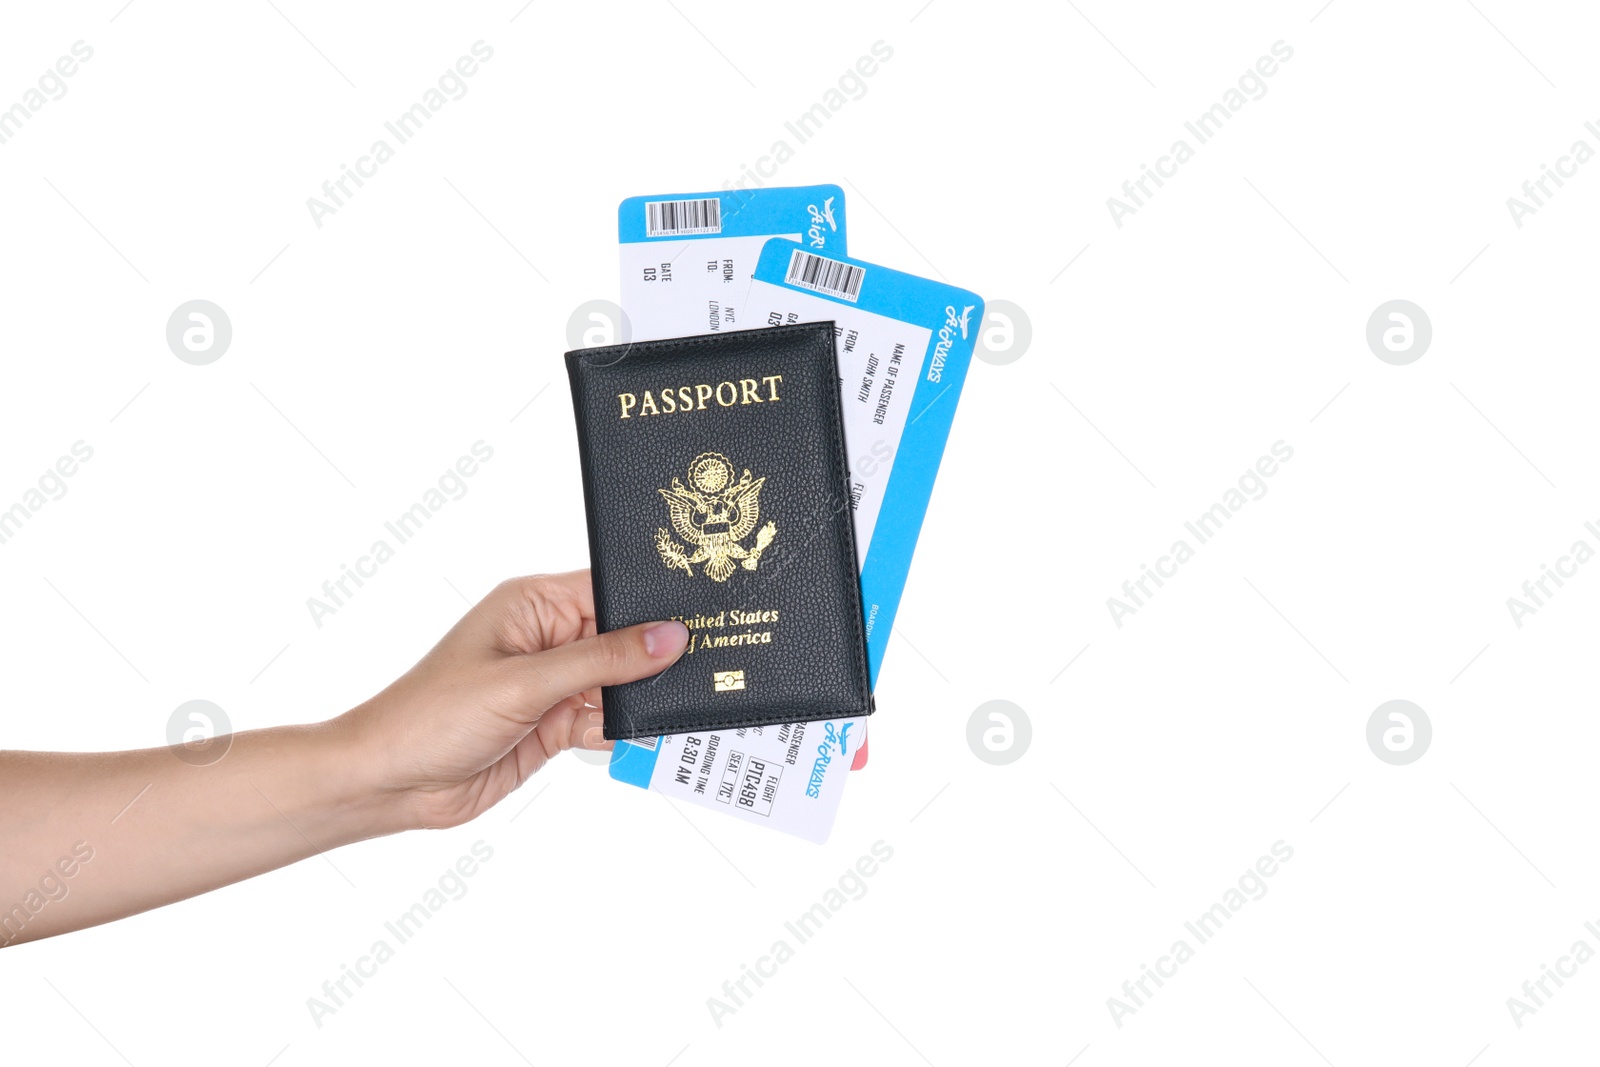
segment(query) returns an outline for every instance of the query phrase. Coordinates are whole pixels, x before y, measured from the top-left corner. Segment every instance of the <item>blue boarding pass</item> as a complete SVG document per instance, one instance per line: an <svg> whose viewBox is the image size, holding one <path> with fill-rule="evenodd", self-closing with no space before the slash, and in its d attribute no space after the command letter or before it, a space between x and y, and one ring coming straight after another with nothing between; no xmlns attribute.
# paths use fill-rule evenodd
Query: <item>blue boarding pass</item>
<svg viewBox="0 0 1600 1067"><path fill-rule="evenodd" d="M741 307L765 241L780 236L817 252L846 253L846 211L843 191L836 185L821 185L630 197L618 206L622 306L632 330L631 340L647 340L754 327L760 323L746 320Z"/></svg>
<svg viewBox="0 0 1600 1067"><path fill-rule="evenodd" d="M983 317L983 299L966 290L839 255L824 256L781 238L764 244L745 302L746 320L770 326L831 319L835 322L856 537L866 618L870 676L875 684ZM831 828L852 758L865 736L865 718L617 742L611 764L611 777L816 841L824 840Z"/></svg>
<svg viewBox="0 0 1600 1067"><path fill-rule="evenodd" d="M983 300L971 291L842 256L822 256L785 242L765 244L747 299L750 312L768 326L831 319L835 321L854 520L861 571L870 672L875 683L983 318Z"/></svg>
<svg viewBox="0 0 1600 1067"><path fill-rule="evenodd" d="M851 768L851 761L865 737L865 717L701 733L681 734L616 742L611 765L612 778L661 792L668 797L726 813L743 820L820 843L829 836Z"/></svg>

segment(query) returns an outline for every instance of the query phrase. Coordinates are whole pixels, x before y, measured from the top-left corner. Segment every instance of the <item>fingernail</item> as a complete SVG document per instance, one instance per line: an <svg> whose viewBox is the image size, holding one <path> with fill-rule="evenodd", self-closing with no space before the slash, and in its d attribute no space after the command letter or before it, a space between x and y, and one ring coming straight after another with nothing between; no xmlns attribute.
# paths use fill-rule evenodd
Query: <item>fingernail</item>
<svg viewBox="0 0 1600 1067"><path fill-rule="evenodd" d="M688 637L688 629L679 621L667 621L655 625L645 631L643 637L646 653L654 658L664 658L677 655L685 647Z"/></svg>

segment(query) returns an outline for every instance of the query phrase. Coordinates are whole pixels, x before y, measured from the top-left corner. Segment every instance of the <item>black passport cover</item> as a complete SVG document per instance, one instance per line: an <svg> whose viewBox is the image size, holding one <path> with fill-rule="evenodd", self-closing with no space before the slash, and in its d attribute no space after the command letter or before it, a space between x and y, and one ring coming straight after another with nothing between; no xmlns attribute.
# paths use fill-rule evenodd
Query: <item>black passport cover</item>
<svg viewBox="0 0 1600 1067"><path fill-rule="evenodd" d="M690 627L690 650L654 679L603 688L604 737L613 739L781 724L870 714L871 697L832 321L626 344L566 353L577 423L598 629L603 632L647 621L679 618Z"/></svg>

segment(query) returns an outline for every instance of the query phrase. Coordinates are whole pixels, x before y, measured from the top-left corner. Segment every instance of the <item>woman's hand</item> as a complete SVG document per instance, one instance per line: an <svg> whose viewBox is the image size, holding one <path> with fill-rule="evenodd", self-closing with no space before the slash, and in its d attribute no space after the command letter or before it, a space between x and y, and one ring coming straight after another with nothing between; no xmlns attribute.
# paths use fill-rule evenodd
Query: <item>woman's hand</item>
<svg viewBox="0 0 1600 1067"><path fill-rule="evenodd" d="M0 752L0 908L0 948L120 918L247 878L349 843L411 828L453 826L471 819L501 800L559 752L570 747L607 748L599 723L599 687L642 679L669 667L683 652L688 632L680 622L646 624L597 636L588 571L504 582L470 612L410 671L371 700L329 722L246 731L232 736L210 761L166 748L100 753Z"/></svg>
<svg viewBox="0 0 1600 1067"><path fill-rule="evenodd" d="M340 719L354 730L358 751L369 752L375 787L393 797L403 827L448 827L469 821L503 799L560 752L570 748L611 749L602 737L599 687L650 677L680 657L687 640L687 628L675 621L639 625L597 636L588 570L505 581L473 608L416 666L382 692Z"/></svg>

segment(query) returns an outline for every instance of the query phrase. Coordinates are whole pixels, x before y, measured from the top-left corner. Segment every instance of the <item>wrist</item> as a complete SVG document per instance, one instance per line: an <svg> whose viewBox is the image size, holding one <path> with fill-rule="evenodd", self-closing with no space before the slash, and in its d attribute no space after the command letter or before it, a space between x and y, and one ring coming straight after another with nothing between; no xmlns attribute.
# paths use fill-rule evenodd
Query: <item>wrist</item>
<svg viewBox="0 0 1600 1067"><path fill-rule="evenodd" d="M318 806L327 820L329 833L344 843L388 835L412 828L407 813L407 791L389 782L381 772L382 763L364 719L353 711L323 723L291 728L299 733L306 773L312 788L319 796Z"/></svg>

